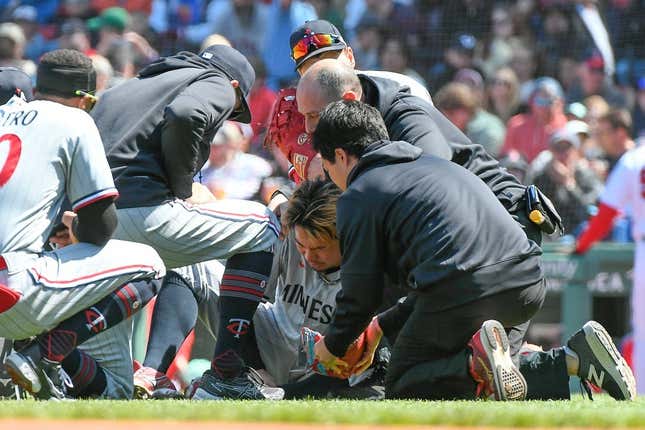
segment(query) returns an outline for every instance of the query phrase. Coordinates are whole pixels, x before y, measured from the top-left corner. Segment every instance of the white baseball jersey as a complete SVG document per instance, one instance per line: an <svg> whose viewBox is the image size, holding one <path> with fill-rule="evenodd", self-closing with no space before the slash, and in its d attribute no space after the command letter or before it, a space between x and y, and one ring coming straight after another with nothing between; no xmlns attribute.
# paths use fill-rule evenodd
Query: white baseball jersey
<svg viewBox="0 0 645 430"><path fill-rule="evenodd" d="M632 234L636 244L633 276L632 303L632 330L634 342L633 360L638 394L641 395L645 394L645 306L642 306L645 302L645 145L634 149L624 154L610 174L600 199L603 203L613 208L630 214L632 223Z"/></svg>
<svg viewBox="0 0 645 430"><path fill-rule="evenodd" d="M7 104L0 107L0 211L3 221L0 225L0 253L15 251L41 252L51 227L66 194L75 211L97 200L118 195L106 159L98 131L91 117L84 111L48 101L35 101L28 103L15 98Z"/></svg>
<svg viewBox="0 0 645 430"><path fill-rule="evenodd" d="M264 303L259 306L254 319L257 342L261 357L267 369L279 385L293 380L305 373L305 362L300 355L300 330L304 325L325 335L335 310L336 296L341 289L340 278L340 270L327 274L322 274L310 268L298 251L292 233L283 242L277 256L278 260L272 272L270 283L275 283L275 303Z"/></svg>
<svg viewBox="0 0 645 430"><path fill-rule="evenodd" d="M624 212L628 210L632 218L632 233L635 241L645 240L645 147L638 147L624 154L610 174L607 180L603 193L601 194L600 201L613 208Z"/></svg>

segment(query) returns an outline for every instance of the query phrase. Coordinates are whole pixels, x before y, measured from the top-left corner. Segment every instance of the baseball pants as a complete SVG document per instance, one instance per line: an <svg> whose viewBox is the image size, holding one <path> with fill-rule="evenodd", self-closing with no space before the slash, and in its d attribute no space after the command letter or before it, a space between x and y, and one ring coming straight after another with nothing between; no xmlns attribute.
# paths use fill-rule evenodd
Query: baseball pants
<svg viewBox="0 0 645 430"><path fill-rule="evenodd" d="M481 299L475 302L441 311L431 312L427 311L430 304L426 295L419 292L413 311L397 337L393 347L392 354L386 378L386 398L429 399L474 399L476 384L468 372L469 349L466 345L471 338L481 327L484 321L494 319L500 322L506 329L509 338L511 355L518 366L519 358L518 354L531 318L540 308L544 300L546 290L544 282L542 281L531 286L512 290Z"/></svg>

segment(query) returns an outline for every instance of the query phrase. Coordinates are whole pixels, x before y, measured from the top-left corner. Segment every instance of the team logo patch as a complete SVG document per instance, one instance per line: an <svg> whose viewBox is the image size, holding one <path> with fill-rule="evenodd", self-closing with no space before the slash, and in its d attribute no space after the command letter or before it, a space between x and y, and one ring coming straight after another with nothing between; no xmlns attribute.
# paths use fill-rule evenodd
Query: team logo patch
<svg viewBox="0 0 645 430"><path fill-rule="evenodd" d="M241 335L245 335L248 331L250 327L250 321L245 319L234 318L229 319L229 323L226 327L228 331L232 333L238 339Z"/></svg>
<svg viewBox="0 0 645 430"><path fill-rule="evenodd" d="M305 155L297 153L294 153L293 158L293 165L300 178L304 180L307 178L306 171L307 164L309 159L309 157Z"/></svg>
<svg viewBox="0 0 645 430"><path fill-rule="evenodd" d="M87 329L95 333L98 333L105 330L107 327L107 323L105 318L103 314L94 307L90 307L92 308L85 310L85 315L87 323L86 325Z"/></svg>
<svg viewBox="0 0 645 430"><path fill-rule="evenodd" d="M301 146L305 144L308 140L309 139L309 135L306 133L302 133L298 136L297 143L297 144Z"/></svg>

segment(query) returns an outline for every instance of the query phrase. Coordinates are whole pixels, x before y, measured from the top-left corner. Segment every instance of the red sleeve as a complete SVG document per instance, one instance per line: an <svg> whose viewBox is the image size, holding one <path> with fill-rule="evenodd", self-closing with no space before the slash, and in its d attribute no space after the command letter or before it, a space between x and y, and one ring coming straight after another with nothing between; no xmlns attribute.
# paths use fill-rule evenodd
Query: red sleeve
<svg viewBox="0 0 645 430"><path fill-rule="evenodd" d="M584 232L579 236L576 247L575 253L582 254L588 251L592 247L594 243L605 237L612 227L614 219L619 213L619 211L603 203L600 203L598 212L590 221Z"/></svg>

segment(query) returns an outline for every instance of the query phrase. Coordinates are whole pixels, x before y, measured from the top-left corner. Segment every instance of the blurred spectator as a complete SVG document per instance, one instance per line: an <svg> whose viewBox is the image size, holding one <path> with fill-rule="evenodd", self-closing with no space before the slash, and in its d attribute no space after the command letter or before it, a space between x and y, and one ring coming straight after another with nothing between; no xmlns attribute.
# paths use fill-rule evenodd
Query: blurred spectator
<svg viewBox="0 0 645 430"><path fill-rule="evenodd" d="M603 19L602 14L598 7L598 0L575 0L575 4L570 12L573 28L572 36L574 40L570 40L570 44L576 53L598 52L604 64L603 70L607 77L613 77L615 70L615 60L610 37Z"/></svg>
<svg viewBox="0 0 645 430"><path fill-rule="evenodd" d="M633 135L637 138L645 136L645 76L643 76L638 79L637 84L636 102L634 107L633 114L633 119L634 131Z"/></svg>
<svg viewBox="0 0 645 430"><path fill-rule="evenodd" d="M65 18L76 18L87 19L95 15L94 11L91 9L89 0L60 0L60 6L58 10L58 16Z"/></svg>
<svg viewBox="0 0 645 430"><path fill-rule="evenodd" d="M485 74L489 76L493 74L496 70L510 63L512 56L513 47L512 42L514 34L513 22L508 6L504 4L496 4L492 11L492 30L488 38L489 40L484 47L482 68Z"/></svg>
<svg viewBox="0 0 645 430"><path fill-rule="evenodd" d="M208 162L201 172L201 182L208 187L217 199L257 199L260 191L263 180L271 175L272 169L269 163L260 157L242 152L241 148L244 138L238 127L235 123L227 121L218 131L214 137L210 147L210 154Z"/></svg>
<svg viewBox="0 0 645 430"><path fill-rule="evenodd" d="M503 157L499 161L500 165L508 170L508 172L515 176L522 184L527 184L527 175L529 167L528 164L520 154L516 152L513 152Z"/></svg>
<svg viewBox="0 0 645 430"><path fill-rule="evenodd" d="M114 71L109 61L104 57L98 54L90 55L90 59L91 59L96 72L96 95L100 97L101 93L113 85Z"/></svg>
<svg viewBox="0 0 645 430"><path fill-rule="evenodd" d="M341 34L344 32L343 27L343 22L342 15L341 11L337 7L336 1L332 0L308 0L313 6L319 19L323 19L332 23L340 30Z"/></svg>
<svg viewBox="0 0 645 430"><path fill-rule="evenodd" d="M426 79L432 65L442 60L443 51L446 45L445 37L447 37L443 32L443 13L445 6L444 2L440 0L418 0L415 2L416 8L416 12L419 23L419 48L415 52L413 63Z"/></svg>
<svg viewBox="0 0 645 430"><path fill-rule="evenodd" d="M493 2L489 0L451 0L445 4L443 23L443 34L448 35L454 35L460 33L468 33L481 40L490 30L491 26L490 22Z"/></svg>
<svg viewBox="0 0 645 430"><path fill-rule="evenodd" d="M221 0L211 3L208 8L206 23L190 27L186 30L186 35L190 41L196 44L201 44L204 38L215 31L229 40L232 46L249 58L261 55L267 31L269 12L269 7L256 0Z"/></svg>
<svg viewBox="0 0 645 430"><path fill-rule="evenodd" d="M139 12L147 14L150 14L152 7L152 0L91 0L91 5L92 9L98 12L101 12L106 9L117 6L122 7L131 13L135 12Z"/></svg>
<svg viewBox="0 0 645 430"><path fill-rule="evenodd" d="M388 37L395 37L401 39L406 46L411 47L415 47L419 46L419 33L418 22L414 8L402 2L397 2L393 0L365 0L366 9L363 15L372 15L378 19L383 29Z"/></svg>
<svg viewBox="0 0 645 430"><path fill-rule="evenodd" d="M356 35L352 43L353 54L355 59L357 68L365 70L372 70L377 68L379 63L379 51L382 43L383 31L380 25L380 21L375 16L368 14L364 14L356 29Z"/></svg>
<svg viewBox="0 0 645 430"><path fill-rule="evenodd" d="M80 18L70 18L63 23L61 27L60 36L58 39L58 47L61 49L71 49L79 51L89 56L95 54L95 50L91 49L91 44L89 36L87 32L85 23Z"/></svg>
<svg viewBox="0 0 645 430"><path fill-rule="evenodd" d="M273 106L278 95L266 85L266 69L261 59L257 57L249 59L256 73L256 78L248 97L248 101L252 118L250 124L252 128L254 137L252 144L253 148L250 150L254 153L257 149L256 146L261 146L261 140L260 136L266 130Z"/></svg>
<svg viewBox="0 0 645 430"><path fill-rule="evenodd" d="M40 26L38 22L38 10L35 6L27 5L20 5L11 13L11 20L21 27L26 39L26 45L24 51L24 57L33 61L38 61L41 55L48 51L56 49L57 47L56 41L46 38L40 30Z"/></svg>
<svg viewBox="0 0 645 430"><path fill-rule="evenodd" d="M477 108L477 103L474 95L468 86L462 83L452 82L444 86L437 92L433 98L434 103L439 110L458 128L465 133L467 125L474 115Z"/></svg>
<svg viewBox="0 0 645 430"><path fill-rule="evenodd" d="M275 90L288 86L296 77L289 41L291 33L306 21L317 19L315 9L308 3L296 0L273 0L271 6L268 22L268 26L263 49L263 59L267 68L268 86Z"/></svg>
<svg viewBox="0 0 645 430"><path fill-rule="evenodd" d="M170 49L178 37L186 31L186 37L192 41L189 33L191 26L198 25L202 20L202 16L203 10L206 6L208 0L152 0L151 9L148 21L150 26L163 40L164 47ZM207 24L201 36L198 36L195 44L199 45L202 39L212 32L210 29L210 24ZM209 6L209 13L213 6L222 4L220 0L215 0Z"/></svg>
<svg viewBox="0 0 645 430"><path fill-rule="evenodd" d="M134 54L131 44L124 40L114 40L111 45L107 47L104 57L108 59L114 70L114 74L112 86L116 85L121 82L135 76L137 72L134 62Z"/></svg>
<svg viewBox="0 0 645 430"><path fill-rule="evenodd" d="M410 55L409 50L403 39L391 37L384 41L380 51L380 65L379 69L406 75L414 79L422 85L426 87L426 83L419 73L409 67L408 62Z"/></svg>
<svg viewBox="0 0 645 430"><path fill-rule="evenodd" d="M609 104L605 100L602 96L597 95L593 95L584 99L583 104L587 107L587 112L585 120L589 125L593 133L596 127L598 119L602 116L609 112L610 108Z"/></svg>
<svg viewBox="0 0 645 430"><path fill-rule="evenodd" d="M605 158L609 165L609 174L611 172L622 155L629 150L636 146L631 134L632 130L632 119L630 114L627 110L621 109L613 109L599 118L595 132L595 136L600 147L603 150Z"/></svg>
<svg viewBox="0 0 645 430"><path fill-rule="evenodd" d="M96 47L97 52L102 55L106 56L107 52L115 43L119 43L123 41L125 31L130 21L130 14L124 9L119 7L107 8L97 17L88 20L87 24L90 31L98 33L98 41Z"/></svg>
<svg viewBox="0 0 645 430"><path fill-rule="evenodd" d="M562 127L567 122L563 110L562 89L558 82L551 78L543 77L535 80L535 87L529 101L530 111L525 114L516 115L509 120L507 127L507 133L501 153L506 155L512 151L517 151L530 163L539 153L547 148L552 133Z"/></svg>
<svg viewBox="0 0 645 430"><path fill-rule="evenodd" d="M572 31L568 16L565 10L565 6L556 4L545 8L543 12L541 34L537 39L537 46L540 52L542 59L542 73L551 76L559 76L560 72L560 63L563 58L571 58L573 51L573 47L571 41L571 35Z"/></svg>
<svg viewBox="0 0 645 430"><path fill-rule="evenodd" d="M521 104L527 104L534 87L533 81L535 77L535 73L537 69L536 51L524 43L518 42L513 44L513 56L509 65L513 70L518 78L520 89L519 95Z"/></svg>
<svg viewBox="0 0 645 430"><path fill-rule="evenodd" d="M484 82L482 76L476 71L472 69L462 69L455 75L455 81L467 85L474 96L476 107L474 114L468 123L466 129L466 134L472 141L481 144L492 156L497 157L503 143L506 130L504 123L496 116L487 111L484 107L485 93Z"/></svg>
<svg viewBox="0 0 645 430"><path fill-rule="evenodd" d="M519 84L516 74L510 67L503 67L495 72L488 84L489 110L494 114L499 117L505 124L513 115L517 114L520 105Z"/></svg>
<svg viewBox="0 0 645 430"><path fill-rule="evenodd" d="M592 95L600 95L612 106L625 107L625 100L623 96L620 92L606 75L606 64L601 56L598 52L594 52L579 64L577 73L578 79L577 84L572 87L568 95L568 100L571 102L581 101L585 98Z"/></svg>
<svg viewBox="0 0 645 430"><path fill-rule="evenodd" d="M225 45L231 47L233 46L228 39L220 34L215 33L208 36L203 40L200 50L203 51L210 46L215 45Z"/></svg>
<svg viewBox="0 0 645 430"><path fill-rule="evenodd" d="M439 89L449 82L453 80L457 71L464 68L475 68L474 63L474 57L477 40L472 34L466 33L459 33L453 37L450 44L444 52L443 62L435 64L430 72L430 79L429 83L431 92Z"/></svg>
<svg viewBox="0 0 645 430"><path fill-rule="evenodd" d="M30 76L34 76L36 71L36 66L32 61L23 59L24 50L26 41L24 34L21 27L14 23L8 22L0 24L0 66L5 67L15 67L22 70Z"/></svg>
<svg viewBox="0 0 645 430"><path fill-rule="evenodd" d="M0 0L0 10L4 10L3 18L7 20L11 18L11 14L18 8L22 6L28 6L35 7L37 12L37 21L41 24L46 24L50 22L57 12L57 11L61 5L61 0Z"/></svg>
<svg viewBox="0 0 645 430"><path fill-rule="evenodd" d="M564 111L566 116L569 121L574 120L578 120L583 121L587 115L587 108L584 104L579 102L571 103L566 105Z"/></svg>
<svg viewBox="0 0 645 430"><path fill-rule="evenodd" d="M589 213L589 206L594 204L602 189L602 184L592 171L586 168L586 163L581 163L582 157L580 151L580 141L577 135L563 128L554 134L550 140L549 147L551 158L542 171L537 173L532 182L540 188L550 198L563 219L565 231L572 233L582 223L587 220Z"/></svg>

